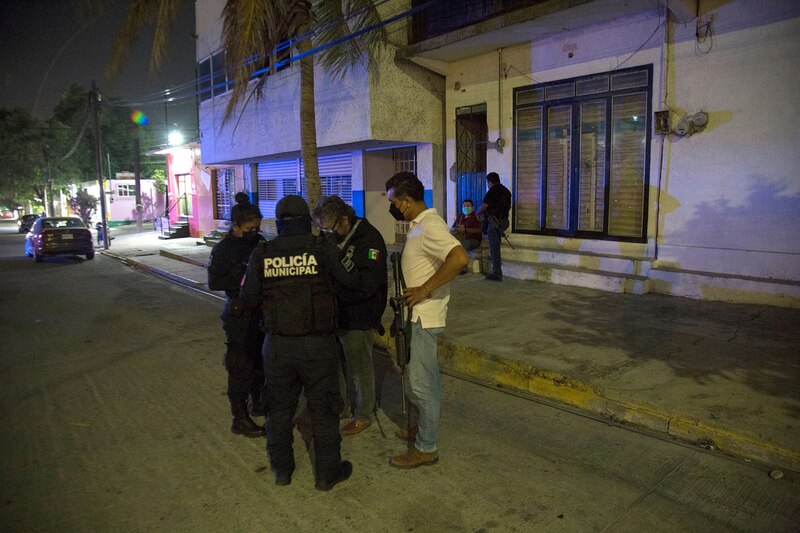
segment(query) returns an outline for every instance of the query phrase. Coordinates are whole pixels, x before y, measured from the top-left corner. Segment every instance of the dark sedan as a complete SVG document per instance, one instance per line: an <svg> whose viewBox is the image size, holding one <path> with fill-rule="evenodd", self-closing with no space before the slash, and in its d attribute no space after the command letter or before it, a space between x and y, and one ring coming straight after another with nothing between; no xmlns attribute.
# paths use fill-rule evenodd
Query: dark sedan
<svg viewBox="0 0 800 533"><path fill-rule="evenodd" d="M17 222L18 226L18 233L25 233L29 232L32 226L36 219L38 219L40 215L34 214L23 214Z"/></svg>
<svg viewBox="0 0 800 533"><path fill-rule="evenodd" d="M91 233L82 220L76 217L42 217L35 221L25 240L25 252L27 256L33 256L37 262L41 262L45 256L60 255L85 255L90 260L94 258L94 249Z"/></svg>

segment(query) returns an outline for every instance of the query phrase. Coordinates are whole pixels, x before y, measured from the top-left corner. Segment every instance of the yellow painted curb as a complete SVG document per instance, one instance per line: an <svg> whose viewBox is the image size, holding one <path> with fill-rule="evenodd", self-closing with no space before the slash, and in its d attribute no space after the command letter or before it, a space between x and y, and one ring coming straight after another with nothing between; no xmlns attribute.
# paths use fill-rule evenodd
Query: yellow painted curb
<svg viewBox="0 0 800 533"><path fill-rule="evenodd" d="M700 420L693 420L676 413L666 412L648 405L640 405L607 398L603 392L583 382L572 380L562 375L539 370L518 360L488 354L473 348L459 345L440 339L438 346L440 370L445 373L463 376L476 381L536 395L637 427L655 431L709 449L714 449L730 455L772 464L800 472L800 451L787 448L753 435L712 425ZM394 354L394 342L387 332L384 336L375 336L375 344Z"/></svg>

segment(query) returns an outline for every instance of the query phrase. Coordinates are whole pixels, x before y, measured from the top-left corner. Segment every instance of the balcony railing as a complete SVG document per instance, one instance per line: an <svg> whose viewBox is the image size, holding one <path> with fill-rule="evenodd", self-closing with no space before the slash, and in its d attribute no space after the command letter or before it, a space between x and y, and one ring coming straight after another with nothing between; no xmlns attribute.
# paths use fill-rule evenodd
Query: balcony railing
<svg viewBox="0 0 800 533"><path fill-rule="evenodd" d="M427 40L489 19L496 16L545 2L546 0L440 0L423 9L412 16L410 44L416 44ZM412 6L416 7L426 4L429 0L412 0Z"/></svg>

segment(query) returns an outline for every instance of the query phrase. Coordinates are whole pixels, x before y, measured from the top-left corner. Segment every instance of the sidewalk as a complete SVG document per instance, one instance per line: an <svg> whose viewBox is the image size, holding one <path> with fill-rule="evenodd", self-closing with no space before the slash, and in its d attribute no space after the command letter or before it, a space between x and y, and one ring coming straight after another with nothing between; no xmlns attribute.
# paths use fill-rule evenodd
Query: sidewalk
<svg viewBox="0 0 800 533"><path fill-rule="evenodd" d="M800 472L800 310L703 301L649 294L638 296L510 279L500 283L485 281L482 275L470 274L458 277L452 284L447 328L440 339L440 365L443 372L554 400L617 421L645 428L736 456ZM159 240L153 230L137 235L131 227L118 229L110 250L104 253L133 266L224 298L207 290L205 265L211 248L193 239ZM385 335L377 344L391 349L392 341ZM392 316L388 308L383 320L388 324Z"/></svg>

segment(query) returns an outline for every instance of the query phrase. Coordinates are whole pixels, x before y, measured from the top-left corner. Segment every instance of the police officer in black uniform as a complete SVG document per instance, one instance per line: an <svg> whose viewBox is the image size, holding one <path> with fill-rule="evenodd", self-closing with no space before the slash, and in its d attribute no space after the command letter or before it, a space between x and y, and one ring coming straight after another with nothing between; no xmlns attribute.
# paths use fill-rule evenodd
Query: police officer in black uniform
<svg viewBox="0 0 800 533"><path fill-rule="evenodd" d="M264 436L264 428L256 424L249 416L263 416L260 398L264 379L261 351L264 335L260 327L261 315L256 311L246 311L239 300L239 291L250 256L260 241L264 240L258 233L262 218L258 207L250 203L246 195L242 198L237 194L238 204L231 209L231 230L212 250L208 270L208 285L211 290L224 290L227 298L221 318L227 339L227 350L223 361L228 374L227 394L230 402L232 417L231 432L249 437ZM248 396L250 400L250 411L248 414Z"/></svg>
<svg viewBox="0 0 800 533"><path fill-rule="evenodd" d="M311 219L307 202L298 195L287 195L276 204L277 237L258 246L251 257L240 297L247 308L254 309L263 304L266 337L263 346L267 419L266 427L268 455L277 485L288 485L295 468L293 449L293 420L300 393L304 390L312 424L315 458L316 489L327 490L351 476L352 464L348 461L342 461L340 453L339 414L343 408L338 383L337 306L335 293L357 288L358 278L354 268L347 269L339 259L339 249L321 236L314 236L311 231Z"/></svg>

